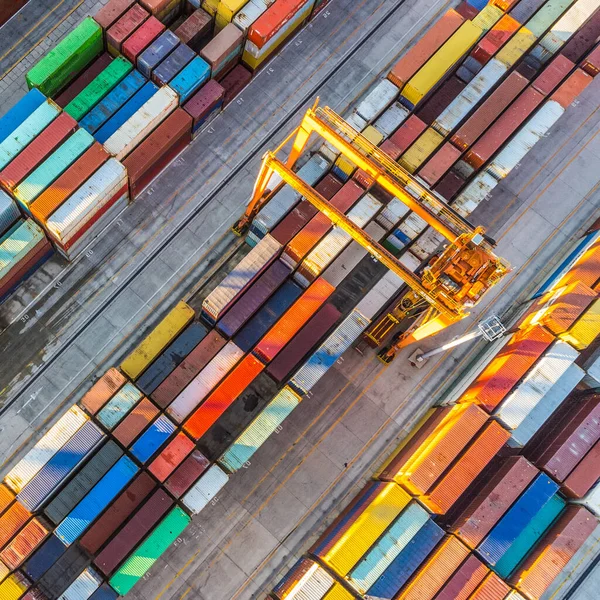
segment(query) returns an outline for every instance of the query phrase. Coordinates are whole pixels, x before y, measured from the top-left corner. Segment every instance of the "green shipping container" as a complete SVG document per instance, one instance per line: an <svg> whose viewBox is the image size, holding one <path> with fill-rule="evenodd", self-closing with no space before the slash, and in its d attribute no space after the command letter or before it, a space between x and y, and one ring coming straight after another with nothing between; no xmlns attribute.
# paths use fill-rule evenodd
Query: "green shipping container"
<svg viewBox="0 0 600 600"><path fill-rule="evenodd" d="M548 0L534 15L525 25L538 39L551 27L554 22L558 20L567 9L573 4L575 0Z"/></svg>
<svg viewBox="0 0 600 600"><path fill-rule="evenodd" d="M47 96L52 96L62 89L98 55L103 49L102 28L90 17L88 17L32 68L26 75L26 79L29 89L36 88Z"/></svg>
<svg viewBox="0 0 600 600"><path fill-rule="evenodd" d="M93 144L94 138L84 129L78 130L25 179L14 191L14 195L24 210L29 214L29 209L34 200L45 190L78 158Z"/></svg>
<svg viewBox="0 0 600 600"><path fill-rule="evenodd" d="M189 516L183 512L182 508L177 507L171 511L146 539L129 557L118 570L109 580L111 587L121 595L127 594L185 529L191 520Z"/></svg>
<svg viewBox="0 0 600 600"><path fill-rule="evenodd" d="M133 67L131 63L121 56L114 60L87 86L63 109L76 120L79 121L93 108L117 85L129 74Z"/></svg>
<svg viewBox="0 0 600 600"><path fill-rule="evenodd" d="M530 522L521 532L509 549L499 561L494 569L501 578L507 579L509 576L529 553L555 520L556 520L565 507L565 502L558 496L554 495L550 499L537 513Z"/></svg>

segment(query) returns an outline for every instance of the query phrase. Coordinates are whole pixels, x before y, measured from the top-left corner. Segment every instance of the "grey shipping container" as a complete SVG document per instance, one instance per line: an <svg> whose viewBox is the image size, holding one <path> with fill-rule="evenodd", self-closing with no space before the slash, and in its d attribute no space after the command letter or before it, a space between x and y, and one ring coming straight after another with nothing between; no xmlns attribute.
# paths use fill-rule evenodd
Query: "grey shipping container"
<svg viewBox="0 0 600 600"><path fill-rule="evenodd" d="M66 551L47 572L43 575L38 584L39 590L49 598L57 598L74 582L90 563L90 559L87 554L76 544L69 547Z"/></svg>

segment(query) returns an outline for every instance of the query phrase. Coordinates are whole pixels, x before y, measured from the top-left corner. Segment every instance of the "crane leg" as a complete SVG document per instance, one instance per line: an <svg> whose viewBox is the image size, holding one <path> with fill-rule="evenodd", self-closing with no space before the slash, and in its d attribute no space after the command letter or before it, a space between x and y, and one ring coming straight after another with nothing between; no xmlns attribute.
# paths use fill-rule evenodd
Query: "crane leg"
<svg viewBox="0 0 600 600"><path fill-rule="evenodd" d="M300 126L297 130L296 135L293 146L288 157L286 161L286 165L288 169L292 169L300 155L303 153L309 138L311 134L311 131L304 128L305 127Z"/></svg>

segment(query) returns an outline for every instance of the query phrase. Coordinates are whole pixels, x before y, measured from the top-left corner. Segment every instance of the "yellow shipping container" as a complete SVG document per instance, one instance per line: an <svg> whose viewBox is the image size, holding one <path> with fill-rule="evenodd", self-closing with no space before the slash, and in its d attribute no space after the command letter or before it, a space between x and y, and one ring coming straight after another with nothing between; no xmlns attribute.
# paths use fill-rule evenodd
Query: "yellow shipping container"
<svg viewBox="0 0 600 600"><path fill-rule="evenodd" d="M370 125L363 130L362 135L370 142L377 147L383 140L384 135L375 128L371 125Z"/></svg>
<svg viewBox="0 0 600 600"><path fill-rule="evenodd" d="M236 13L242 9L250 0L220 0L217 8L216 17L216 21L215 21L217 30L223 29L227 24L231 23Z"/></svg>
<svg viewBox="0 0 600 600"><path fill-rule="evenodd" d="M220 2L220 0L204 0L201 5L202 9L203 9L212 16L215 16L217 12L218 6Z"/></svg>
<svg viewBox="0 0 600 600"><path fill-rule="evenodd" d="M343 156L339 156L335 162L335 167L339 169L343 173L349 177L351 177L354 172L357 168L355 164Z"/></svg>
<svg viewBox="0 0 600 600"><path fill-rule="evenodd" d="M134 382L146 369L163 351L173 340L194 318L194 310L184 302L179 303L135 349L131 354L127 356L120 366L121 371Z"/></svg>
<svg viewBox="0 0 600 600"><path fill-rule="evenodd" d="M402 156L398 163L409 172L414 173L444 141L444 137L432 128L428 128L410 147Z"/></svg>
<svg viewBox="0 0 600 600"><path fill-rule="evenodd" d="M331 590L327 592L323 599L324 600L354 600L355 596L348 591L340 584L336 582Z"/></svg>
<svg viewBox="0 0 600 600"><path fill-rule="evenodd" d="M17 600L24 594L28 587L24 582L20 580L16 574L13 574L0 584L0 600Z"/></svg>
<svg viewBox="0 0 600 600"><path fill-rule="evenodd" d="M348 574L349 572L404 509L411 499L410 495L394 483L388 483L379 495L369 504L340 538L322 558L324 562L328 565L342 577Z"/></svg>
<svg viewBox="0 0 600 600"><path fill-rule="evenodd" d="M521 27L517 32L499 51L496 55L495 58L510 68L535 44L537 37L529 30L525 27Z"/></svg>
<svg viewBox="0 0 600 600"><path fill-rule="evenodd" d="M473 18L472 23L481 28L483 32L487 32L501 19L504 14L503 10L492 4L488 4Z"/></svg>
<svg viewBox="0 0 600 600"><path fill-rule="evenodd" d="M600 334L600 299L594 301L585 313L573 324L569 330L559 336L559 338L568 343L576 349L581 351L588 347Z"/></svg>
<svg viewBox="0 0 600 600"><path fill-rule="evenodd" d="M471 22L466 20L460 27L407 83L402 92L402 96L416 106L424 96L436 85L449 69L457 63L478 39L482 34L482 29Z"/></svg>
<svg viewBox="0 0 600 600"><path fill-rule="evenodd" d="M10 571L10 569L3 563L5 562L0 561L0 582L1 582L9 575Z"/></svg>

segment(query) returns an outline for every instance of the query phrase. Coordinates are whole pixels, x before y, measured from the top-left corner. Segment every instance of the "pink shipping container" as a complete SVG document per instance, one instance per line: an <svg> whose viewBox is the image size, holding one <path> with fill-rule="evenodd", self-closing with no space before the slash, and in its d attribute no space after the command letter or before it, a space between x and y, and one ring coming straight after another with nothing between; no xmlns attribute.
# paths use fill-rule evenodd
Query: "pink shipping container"
<svg viewBox="0 0 600 600"><path fill-rule="evenodd" d="M411 115L390 138L390 141L399 149L401 153L404 153L408 148L425 130L427 126L424 122L415 115Z"/></svg>
<svg viewBox="0 0 600 600"><path fill-rule="evenodd" d="M158 415L159 411L147 398L143 398L138 403L112 432L114 438L120 442L124 447L128 447L137 437L154 419Z"/></svg>
<svg viewBox="0 0 600 600"><path fill-rule="evenodd" d="M159 20L151 16L123 43L121 50L123 55L135 65L140 54L160 35L165 31L166 27Z"/></svg>
<svg viewBox="0 0 600 600"><path fill-rule="evenodd" d="M202 86L200 90L193 95L185 104L183 108L193 119L193 130L194 132L205 123L211 114L216 115L218 110L222 107L224 99L225 90L221 84L212 79Z"/></svg>
<svg viewBox="0 0 600 600"><path fill-rule="evenodd" d="M569 107L574 101L587 87L592 82L593 77L586 72L580 69L576 69L558 89L557 91L552 94L551 99L557 102L565 109Z"/></svg>
<svg viewBox="0 0 600 600"><path fill-rule="evenodd" d="M586 73L593 77L595 77L600 71L600 43L583 61L581 67Z"/></svg>
<svg viewBox="0 0 600 600"><path fill-rule="evenodd" d="M470 555L452 577L448 581L436 597L435 600L468 600L472 594L483 581L490 570L474 555Z"/></svg>
<svg viewBox="0 0 600 600"><path fill-rule="evenodd" d="M399 147L390 140L385 140L379 148L388 155L392 160L396 161L401 156L402 152Z"/></svg>
<svg viewBox="0 0 600 600"><path fill-rule="evenodd" d="M446 142L418 172L419 176L432 186L439 181L450 168L461 156L461 151L459 150L449 142Z"/></svg>
<svg viewBox="0 0 600 600"><path fill-rule="evenodd" d="M0 554L0 560L11 569L17 569L33 552L43 541L49 533L49 527L42 522L39 518L33 518L10 542L3 550Z"/></svg>
<svg viewBox="0 0 600 600"><path fill-rule="evenodd" d="M181 431L167 446L150 465L148 469L160 482L164 482L192 451L196 444Z"/></svg>
<svg viewBox="0 0 600 600"><path fill-rule="evenodd" d="M115 368L111 368L102 376L84 396L78 404L90 414L95 415L111 397L117 393L122 386L127 382L127 378L123 375Z"/></svg>
<svg viewBox="0 0 600 600"><path fill-rule="evenodd" d="M438 19L426 33L420 37L414 46L408 50L405 54L394 66L388 75L388 79L401 89L404 85L429 59L450 36L458 29L465 19L458 13L450 8L442 17Z"/></svg>
<svg viewBox="0 0 600 600"><path fill-rule="evenodd" d="M195 482L210 465L210 461L198 450L194 450L182 463L168 479L165 484L165 488L176 498L180 498Z"/></svg>
<svg viewBox="0 0 600 600"><path fill-rule="evenodd" d="M471 56L476 59L481 66L485 65L492 57L512 36L522 25L509 15L504 15L487 33L480 41L472 51Z"/></svg>
<svg viewBox="0 0 600 600"><path fill-rule="evenodd" d="M547 97L562 81L575 66L573 62L561 54L554 58L550 63L532 83L532 87Z"/></svg>
<svg viewBox="0 0 600 600"><path fill-rule="evenodd" d="M175 35L179 38L182 43L187 45L198 53L201 49L210 39L212 35L213 25L212 17L203 9L199 8L192 13L175 31Z"/></svg>
<svg viewBox="0 0 600 600"><path fill-rule="evenodd" d="M106 33L106 42L108 51L114 55L120 54L122 45L128 37L134 33L150 15L147 11L142 8L139 4L134 4Z"/></svg>
<svg viewBox="0 0 600 600"><path fill-rule="evenodd" d="M104 7L100 8L93 18L104 30L108 29L111 26L126 12L135 4L136 0L110 0Z"/></svg>
<svg viewBox="0 0 600 600"><path fill-rule="evenodd" d="M510 591L511 589L500 577L493 572L490 572L469 598L469 600L504 600Z"/></svg>
<svg viewBox="0 0 600 600"><path fill-rule="evenodd" d="M567 496L571 498L582 498L596 483L600 478L600 441L598 441L567 477L563 483L562 488L562 492Z"/></svg>

